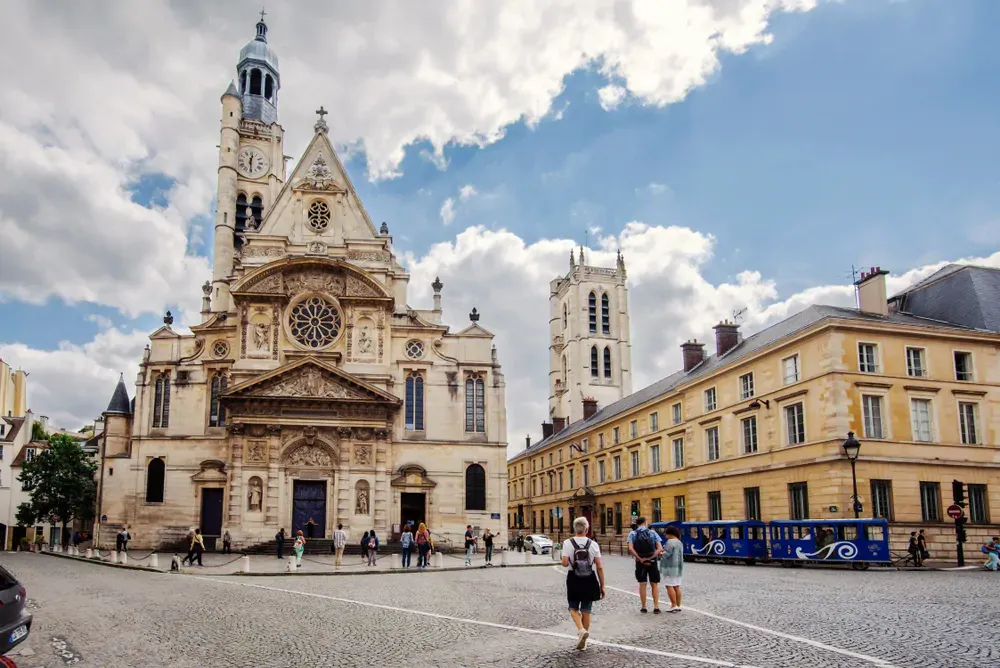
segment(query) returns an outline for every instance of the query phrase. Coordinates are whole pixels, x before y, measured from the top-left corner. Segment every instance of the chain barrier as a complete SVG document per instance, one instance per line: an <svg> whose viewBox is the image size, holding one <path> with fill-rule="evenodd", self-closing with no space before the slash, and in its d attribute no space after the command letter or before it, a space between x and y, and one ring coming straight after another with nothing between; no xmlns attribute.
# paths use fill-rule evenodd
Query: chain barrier
<svg viewBox="0 0 1000 668"><path fill-rule="evenodd" d="M242 554L229 561L222 564L206 565L201 566L207 568L220 568L231 564L243 558Z"/></svg>
<svg viewBox="0 0 1000 668"><path fill-rule="evenodd" d="M156 551L150 551L146 556L142 557L134 557L132 552L125 551L124 554L127 555L128 561L144 561L150 558L154 554L156 554Z"/></svg>

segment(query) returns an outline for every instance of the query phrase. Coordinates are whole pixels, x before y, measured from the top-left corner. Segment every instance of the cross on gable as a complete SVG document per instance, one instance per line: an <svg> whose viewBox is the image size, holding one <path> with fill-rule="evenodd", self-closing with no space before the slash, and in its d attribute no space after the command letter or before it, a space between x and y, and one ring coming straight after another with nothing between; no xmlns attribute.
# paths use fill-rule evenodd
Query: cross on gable
<svg viewBox="0 0 1000 668"><path fill-rule="evenodd" d="M325 120L323 117L328 113L322 105L321 106L315 113L316 113L320 116L320 120Z"/></svg>

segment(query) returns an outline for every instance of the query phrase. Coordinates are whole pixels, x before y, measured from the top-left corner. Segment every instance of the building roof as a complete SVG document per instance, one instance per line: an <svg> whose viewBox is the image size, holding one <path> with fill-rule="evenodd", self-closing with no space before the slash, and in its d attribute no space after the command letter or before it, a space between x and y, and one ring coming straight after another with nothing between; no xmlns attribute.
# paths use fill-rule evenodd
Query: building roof
<svg viewBox="0 0 1000 668"><path fill-rule="evenodd" d="M109 414L130 415L132 411L127 389L122 374L120 378L105 413Z"/></svg>
<svg viewBox="0 0 1000 668"><path fill-rule="evenodd" d="M894 303L897 311L936 319L969 327L996 332L1000 331L1000 269L969 265L949 264L928 277L892 297L890 301Z"/></svg>
<svg viewBox="0 0 1000 668"><path fill-rule="evenodd" d="M20 467L26 461L26 453L29 448L33 449L37 451L50 448L48 442L42 441L33 441L21 447L21 448L11 463L11 468Z"/></svg>
<svg viewBox="0 0 1000 668"><path fill-rule="evenodd" d="M706 356L704 361L688 372L678 371L605 407L601 408L591 417L568 425L562 430L536 443L510 458L509 462L517 460L528 454L542 450L552 444L585 431L597 424L626 412L644 403L669 393L684 384L698 379L739 361L767 347L828 319L843 319L867 322L973 331L973 328L916 316L908 313L890 312L887 317L863 312L856 309L822 305L814 305L746 338L721 357L714 355Z"/></svg>

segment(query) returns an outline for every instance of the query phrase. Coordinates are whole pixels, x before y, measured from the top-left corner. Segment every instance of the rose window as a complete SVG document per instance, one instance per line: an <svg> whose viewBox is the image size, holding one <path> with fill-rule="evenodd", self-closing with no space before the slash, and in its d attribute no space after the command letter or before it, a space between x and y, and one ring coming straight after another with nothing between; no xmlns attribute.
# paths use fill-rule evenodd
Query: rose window
<svg viewBox="0 0 1000 668"><path fill-rule="evenodd" d="M418 340L411 340L406 343L405 351L408 358L413 359L418 359L423 356L424 346L422 342Z"/></svg>
<svg viewBox="0 0 1000 668"><path fill-rule="evenodd" d="M321 296L313 296L300 301L292 307L289 316L289 331L291 335L298 343L309 348L316 349L322 348L332 343L339 335L342 325L341 315L334 304Z"/></svg>
<svg viewBox="0 0 1000 668"><path fill-rule="evenodd" d="M229 346L227 342L223 340L218 340L214 342L212 349L212 353L213 357L217 358L223 358L227 356L229 352Z"/></svg>
<svg viewBox="0 0 1000 668"><path fill-rule="evenodd" d="M330 207L324 200L313 200L309 206L307 215L309 227L316 232L322 232L328 227L331 215Z"/></svg>

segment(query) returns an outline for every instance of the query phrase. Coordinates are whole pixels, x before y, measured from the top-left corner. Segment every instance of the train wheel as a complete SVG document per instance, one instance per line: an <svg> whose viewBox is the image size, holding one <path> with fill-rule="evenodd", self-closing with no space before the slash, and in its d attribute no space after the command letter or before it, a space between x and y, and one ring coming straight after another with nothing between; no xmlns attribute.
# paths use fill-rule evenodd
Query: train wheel
<svg viewBox="0 0 1000 668"><path fill-rule="evenodd" d="M851 567L855 570L859 570L861 571L868 570L869 566L866 562L853 562Z"/></svg>

